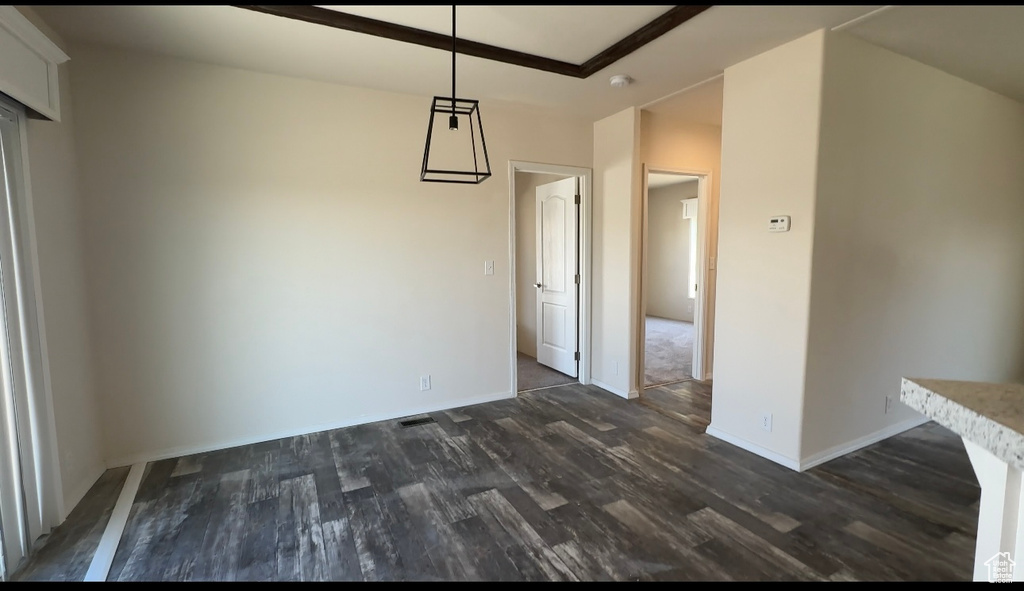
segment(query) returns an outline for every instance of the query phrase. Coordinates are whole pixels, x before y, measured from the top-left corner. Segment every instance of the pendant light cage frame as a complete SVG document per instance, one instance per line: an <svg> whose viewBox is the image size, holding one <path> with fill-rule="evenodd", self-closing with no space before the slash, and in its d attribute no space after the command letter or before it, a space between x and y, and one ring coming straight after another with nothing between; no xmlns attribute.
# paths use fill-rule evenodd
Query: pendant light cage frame
<svg viewBox="0 0 1024 591"><path fill-rule="evenodd" d="M490 177L491 171L483 130L478 100L435 96L432 102L420 178L423 182L440 182L470 184L478 184ZM434 169L429 166L432 135L436 115L444 116L465 116L470 125L470 139L473 156L473 170ZM477 147L477 136L479 136L480 151ZM479 155L482 151L482 164Z"/></svg>
<svg viewBox="0 0 1024 591"><path fill-rule="evenodd" d="M452 5L452 92L450 97L435 96L432 101L420 177L421 182L430 182L470 184L478 184L491 176L491 171L479 108L479 101L472 99L459 99L456 94L456 6ZM435 169L430 167L430 156L435 118L436 114L443 114L449 118L449 130L458 131L459 116L463 116L469 121L470 142L473 158L473 169ZM480 167L481 154L476 147L478 135L482 152L483 168Z"/></svg>

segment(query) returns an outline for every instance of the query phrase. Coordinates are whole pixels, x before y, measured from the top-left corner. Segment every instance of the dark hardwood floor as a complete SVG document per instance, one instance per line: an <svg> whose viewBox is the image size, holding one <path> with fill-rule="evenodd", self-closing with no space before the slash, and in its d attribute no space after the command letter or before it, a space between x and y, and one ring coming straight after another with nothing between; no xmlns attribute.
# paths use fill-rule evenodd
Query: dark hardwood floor
<svg viewBox="0 0 1024 591"><path fill-rule="evenodd" d="M128 466L105 471L80 503L74 508L63 523L38 541L30 556L14 575L12 580L55 581L83 581L118 497L128 475Z"/></svg>
<svg viewBox="0 0 1024 591"><path fill-rule="evenodd" d="M409 427L386 421L148 464L108 580L426 580L971 580L979 490L960 438L933 422L800 474L704 434L710 415L710 386L690 381L654 389L638 400L626 401L594 387L575 384L521 394L518 398L425 415L435 421ZM18 576L25 580L70 580L83 569L69 561L65 572L41 553ZM61 533L64 524L50 538L67 546L74 536ZM116 490L93 490L89 496L117 495Z"/></svg>

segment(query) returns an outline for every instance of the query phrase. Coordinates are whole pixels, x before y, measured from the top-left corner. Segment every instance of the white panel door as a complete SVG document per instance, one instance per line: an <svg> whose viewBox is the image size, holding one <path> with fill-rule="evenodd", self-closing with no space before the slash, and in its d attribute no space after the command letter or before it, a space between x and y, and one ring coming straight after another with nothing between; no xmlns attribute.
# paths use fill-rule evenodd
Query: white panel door
<svg viewBox="0 0 1024 591"><path fill-rule="evenodd" d="M578 293L578 251L577 246L578 224L578 208L575 202L578 181L574 177L539 186L536 191L537 241L537 315L537 361L572 377L577 377Z"/></svg>

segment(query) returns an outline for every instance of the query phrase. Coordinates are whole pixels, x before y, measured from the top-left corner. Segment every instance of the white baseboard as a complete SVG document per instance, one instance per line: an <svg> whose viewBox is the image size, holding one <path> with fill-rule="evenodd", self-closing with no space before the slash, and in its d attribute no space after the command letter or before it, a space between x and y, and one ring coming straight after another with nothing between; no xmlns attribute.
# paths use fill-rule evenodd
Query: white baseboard
<svg viewBox="0 0 1024 591"><path fill-rule="evenodd" d="M922 416L912 418L848 442L837 445L800 460L800 471L804 471L844 455L921 425L929 421L927 417Z"/></svg>
<svg viewBox="0 0 1024 591"><path fill-rule="evenodd" d="M711 436L736 446L786 467L800 472L800 465L796 460L782 455L763 447L736 436L727 433L709 425L705 432Z"/></svg>
<svg viewBox="0 0 1024 591"><path fill-rule="evenodd" d="M515 393L503 392L498 393L437 403L375 415L365 415L345 420L271 433L222 441L203 445L189 446L181 446L148 452L136 453L118 457L107 461L108 468L132 465L141 462L149 462L224 449L312 433L416 415L442 411L494 401L515 398Z"/></svg>
<svg viewBox="0 0 1024 591"><path fill-rule="evenodd" d="M62 523L98 480L102 476L106 469L103 464L98 464L88 471L89 476L85 478L73 488L71 492L64 495L63 501L64 507L64 514L60 516L60 522Z"/></svg>
<svg viewBox="0 0 1024 591"><path fill-rule="evenodd" d="M856 439L830 448L812 455L799 461L789 458L741 438L722 431L710 425L705 432L710 435L796 471L802 472L824 463L908 430L930 421L927 417L915 417Z"/></svg>
<svg viewBox="0 0 1024 591"><path fill-rule="evenodd" d="M624 390L611 386L593 378L591 384L621 397L628 399L636 399L640 394L636 391L632 391L628 392Z"/></svg>

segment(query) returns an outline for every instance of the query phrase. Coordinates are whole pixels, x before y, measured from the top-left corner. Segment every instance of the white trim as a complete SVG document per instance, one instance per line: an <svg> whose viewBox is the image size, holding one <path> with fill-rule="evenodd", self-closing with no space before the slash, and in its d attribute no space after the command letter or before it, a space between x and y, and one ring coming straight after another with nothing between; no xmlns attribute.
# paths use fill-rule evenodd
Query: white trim
<svg viewBox="0 0 1024 591"><path fill-rule="evenodd" d="M580 384L586 385L591 383L592 351L591 335L592 317L592 235L593 172L591 168L510 160L508 167L509 199L509 280L510 302L509 324L510 334L510 389L514 396L518 389L517 378L517 330L516 259L515 172L559 175L579 178L581 200L579 237L580 295L578 315L578 334L580 358L577 378Z"/></svg>
<svg viewBox="0 0 1024 591"><path fill-rule="evenodd" d="M62 50L17 9L12 5L0 6L0 25L10 32L17 38L23 42L43 59L60 64L70 60L69 56Z"/></svg>
<svg viewBox="0 0 1024 591"><path fill-rule="evenodd" d="M94 554L88 570L83 580L87 582L106 581L116 551L124 532L132 506L136 497L147 463L137 463L132 465L109 519L99 544Z"/></svg>
<svg viewBox="0 0 1024 591"><path fill-rule="evenodd" d="M802 472L824 463L911 429L930 421L927 417L916 417L879 430L875 432L848 442L830 448L798 461L787 457L711 426L705 430L708 435L729 443L791 469Z"/></svg>
<svg viewBox="0 0 1024 591"><path fill-rule="evenodd" d="M635 399L639 397L639 392L636 390L626 391L612 386L595 379L590 383L593 385L626 399Z"/></svg>
<svg viewBox="0 0 1024 591"><path fill-rule="evenodd" d="M724 432L710 425L706 430L706 434L731 444L788 468L796 471L800 471L800 464L796 460L782 455L763 447L736 436Z"/></svg>
<svg viewBox="0 0 1024 591"><path fill-rule="evenodd" d="M848 442L824 450L801 460L799 470L804 471L829 461L916 427L931 420L923 416L909 419Z"/></svg>
<svg viewBox="0 0 1024 591"><path fill-rule="evenodd" d="M651 173L662 174L674 174L698 177L697 260L697 283L699 287L694 303L694 334L692 376L696 381L706 381L705 361L708 357L707 311L710 241L709 225L712 172L706 170L665 167L644 163L642 167L641 220L639 262L639 295L634 313L637 321L635 349L638 354L636 379L640 393L644 390L646 332L645 319L647 307L648 259L648 224L649 196L648 177Z"/></svg>
<svg viewBox="0 0 1024 591"><path fill-rule="evenodd" d="M313 433L417 415L454 409L483 403L515 398L515 393L503 392L432 404L375 415L365 415L351 419L326 423L309 427L299 428L223 441L210 444L190 446L180 446L147 452L141 452L122 456L108 460L106 464L108 468L119 467L144 462L155 461L214 451Z"/></svg>
<svg viewBox="0 0 1024 591"><path fill-rule="evenodd" d="M60 121L60 94L58 78L58 65L68 61L69 57L54 43L13 6L0 6L0 27L20 42L29 50L37 55L46 64L47 84L47 97L31 95L17 80L0 79L0 89L13 98L54 121Z"/></svg>

